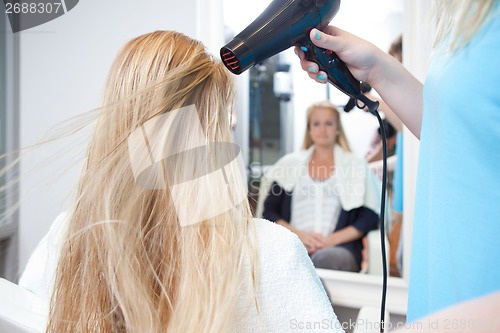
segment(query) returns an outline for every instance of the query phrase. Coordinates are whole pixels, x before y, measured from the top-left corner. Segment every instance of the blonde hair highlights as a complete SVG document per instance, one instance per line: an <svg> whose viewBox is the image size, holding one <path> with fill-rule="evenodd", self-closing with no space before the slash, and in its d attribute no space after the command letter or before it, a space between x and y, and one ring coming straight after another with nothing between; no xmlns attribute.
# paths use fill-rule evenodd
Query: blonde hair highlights
<svg viewBox="0 0 500 333"><path fill-rule="evenodd" d="M498 0L436 0L434 5L433 12L437 25L435 47L442 45L447 39L449 51L456 51L466 45L478 32L488 19L493 7L497 4Z"/></svg>
<svg viewBox="0 0 500 333"><path fill-rule="evenodd" d="M230 332L236 304L243 283L252 283L255 291L248 293L248 303L256 305L255 292L258 262L255 231L248 202L246 198L218 215L209 217L196 224L181 226L170 188L146 188L137 183L131 163L128 138L150 120L160 115L195 104L207 151L216 160L221 153L212 147L218 143L231 142L228 114L233 98L232 80L222 64L209 55L201 43L179 33L168 31L157 31L133 39L123 47L112 66L96 126L89 145L87 158L77 190L75 202L70 211L69 226L57 272L47 332ZM168 186L173 183L168 164L159 163L159 175ZM176 130L179 140L188 140L192 126L182 123ZM225 183L208 184L231 192L230 183L241 180L233 173ZM192 169L180 165L172 172L182 179L188 177ZM198 203L182 191L178 200L195 209ZM171 144L160 135L154 138L158 147L166 148ZM186 165L198 162L187 155L182 162ZM198 188L206 193L206 200L215 200L206 189ZM253 276L245 276L249 266Z"/></svg>

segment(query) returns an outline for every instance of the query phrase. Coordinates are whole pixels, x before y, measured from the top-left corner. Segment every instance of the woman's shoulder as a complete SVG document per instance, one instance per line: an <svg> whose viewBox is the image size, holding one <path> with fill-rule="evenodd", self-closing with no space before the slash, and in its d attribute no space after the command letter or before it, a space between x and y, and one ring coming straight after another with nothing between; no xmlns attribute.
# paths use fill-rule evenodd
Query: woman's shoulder
<svg viewBox="0 0 500 333"><path fill-rule="evenodd" d="M256 219L254 219L259 249L261 258L265 258L265 265L276 268L277 267L281 267L285 269L301 266L307 269L311 268L312 264L305 248L297 235L280 225L264 219Z"/></svg>
<svg viewBox="0 0 500 333"><path fill-rule="evenodd" d="M271 167L267 170L261 180L270 184L276 182L287 191L291 191L293 188L298 178L303 174L307 172L307 162L309 154L309 150L305 150L296 152L285 155L281 158Z"/></svg>
<svg viewBox="0 0 500 333"><path fill-rule="evenodd" d="M56 269L59 261L60 253L64 238L65 233L68 227L69 217L69 212L61 212L51 225L49 230L36 247L32 253L21 276L18 284L26 289L31 291L42 298L48 305L52 291Z"/></svg>
<svg viewBox="0 0 500 333"><path fill-rule="evenodd" d="M305 248L296 235L287 229L275 223L262 219L254 219L259 245L260 267L259 276L258 297L259 307L266 310L260 314L260 323L267 331L280 332L286 332L296 328L298 332L306 332L302 328L294 327L295 323L316 322L324 321L332 324L325 331L342 332L340 324L331 306L330 302ZM256 330L254 325L248 332ZM247 330L238 330L243 333Z"/></svg>
<svg viewBox="0 0 500 333"><path fill-rule="evenodd" d="M259 218L254 218L254 223L256 228L257 236L259 240L259 245L280 244L293 244L300 241L296 235L286 228L280 225L265 219Z"/></svg>
<svg viewBox="0 0 500 333"><path fill-rule="evenodd" d="M290 153L289 153L283 156L273 165L274 167L291 166L295 166L304 164L310 154L309 150L302 150Z"/></svg>
<svg viewBox="0 0 500 333"><path fill-rule="evenodd" d="M335 147L335 155L341 162L349 164L366 165L367 167L368 163L365 160L358 156L353 152L345 149L338 145L336 146Z"/></svg>

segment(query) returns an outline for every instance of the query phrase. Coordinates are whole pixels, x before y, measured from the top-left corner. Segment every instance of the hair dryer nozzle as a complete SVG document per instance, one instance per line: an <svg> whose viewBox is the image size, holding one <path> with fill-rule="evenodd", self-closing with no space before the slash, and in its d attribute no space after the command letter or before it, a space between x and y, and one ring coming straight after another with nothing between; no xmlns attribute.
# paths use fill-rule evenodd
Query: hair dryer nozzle
<svg viewBox="0 0 500 333"><path fill-rule="evenodd" d="M255 64L255 58L253 54L250 49L246 46L242 40L235 38L220 50L220 55L223 62L226 67L234 74L240 74Z"/></svg>

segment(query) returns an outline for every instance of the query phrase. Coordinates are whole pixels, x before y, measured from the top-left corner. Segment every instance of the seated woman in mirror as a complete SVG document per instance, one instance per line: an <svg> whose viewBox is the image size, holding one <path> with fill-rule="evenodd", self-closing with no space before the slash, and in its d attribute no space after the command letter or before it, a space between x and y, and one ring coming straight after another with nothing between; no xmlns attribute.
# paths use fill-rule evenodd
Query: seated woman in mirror
<svg viewBox="0 0 500 333"><path fill-rule="evenodd" d="M369 231L378 229L380 204L380 183L368 168L366 162L354 155L351 151L342 126L337 108L328 101L312 104L307 111L307 124L303 146L303 150L283 156L263 177L261 185L261 193L267 193L263 206L263 217L284 226L296 234L306 248L315 266L319 268L356 272L360 271L363 245L361 240Z"/></svg>

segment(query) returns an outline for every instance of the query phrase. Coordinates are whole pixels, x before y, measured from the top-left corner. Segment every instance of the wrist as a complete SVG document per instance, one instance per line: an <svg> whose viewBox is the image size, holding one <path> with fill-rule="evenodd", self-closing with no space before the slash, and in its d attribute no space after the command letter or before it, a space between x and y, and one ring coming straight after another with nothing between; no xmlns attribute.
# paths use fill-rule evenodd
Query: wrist
<svg viewBox="0 0 500 333"><path fill-rule="evenodd" d="M337 246L337 238L335 233L331 233L326 239L326 243L327 247L333 247Z"/></svg>
<svg viewBox="0 0 500 333"><path fill-rule="evenodd" d="M379 49L376 49L376 52L374 52L374 62L367 81L377 92L387 83L388 78L394 70L393 68L395 59L391 56ZM399 63L396 64L400 65Z"/></svg>

